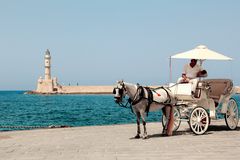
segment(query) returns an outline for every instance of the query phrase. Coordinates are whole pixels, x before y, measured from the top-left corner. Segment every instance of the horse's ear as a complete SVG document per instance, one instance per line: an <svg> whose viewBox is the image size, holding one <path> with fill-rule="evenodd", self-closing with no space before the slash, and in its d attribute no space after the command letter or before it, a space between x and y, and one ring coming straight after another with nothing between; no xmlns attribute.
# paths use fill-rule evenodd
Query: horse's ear
<svg viewBox="0 0 240 160"><path fill-rule="evenodd" d="M122 85L124 83L123 80L121 80L117 82L118 84Z"/></svg>
<svg viewBox="0 0 240 160"><path fill-rule="evenodd" d="M117 81L117 84L122 84L123 82L124 81L121 80Z"/></svg>
<svg viewBox="0 0 240 160"><path fill-rule="evenodd" d="M116 89L114 87L113 92L113 94L116 94Z"/></svg>

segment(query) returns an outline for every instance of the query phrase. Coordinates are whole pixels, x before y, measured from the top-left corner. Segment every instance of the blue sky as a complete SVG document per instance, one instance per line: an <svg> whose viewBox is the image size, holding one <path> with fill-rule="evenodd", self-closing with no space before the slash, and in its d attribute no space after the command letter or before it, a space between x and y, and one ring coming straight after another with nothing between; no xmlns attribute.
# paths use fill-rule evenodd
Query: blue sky
<svg viewBox="0 0 240 160"><path fill-rule="evenodd" d="M240 1L236 0L203 0L199 1L185 0L168 0L164 1L158 0L89 0L85 1L77 0L43 0L39 1L35 0L11 0L5 1L1 0L0 3L0 69L0 90L28 90L36 88L37 79L44 74L44 64L43 57L46 49L50 50L52 57L52 75L58 77L59 82L66 85L79 83L79 85L111 85L120 79L134 83L139 83L144 85L159 84L166 84L169 80L169 56L179 52L190 50L200 44L207 45L209 48L234 58L233 62L226 62L206 61L203 66L209 71L209 78L230 78L234 80L235 85L239 85L240 77L238 73L240 66L240 60L239 56L240 50ZM173 60L173 80L176 80L181 74L182 66L189 61L181 60Z"/></svg>

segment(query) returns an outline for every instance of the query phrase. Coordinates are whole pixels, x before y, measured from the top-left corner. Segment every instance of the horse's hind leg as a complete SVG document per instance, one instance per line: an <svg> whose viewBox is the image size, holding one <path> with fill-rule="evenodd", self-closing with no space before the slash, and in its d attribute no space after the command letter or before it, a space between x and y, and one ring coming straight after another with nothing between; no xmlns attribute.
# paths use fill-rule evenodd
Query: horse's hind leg
<svg viewBox="0 0 240 160"><path fill-rule="evenodd" d="M162 134L165 135L167 134L167 130L168 120L167 120L165 126L164 124ZM162 110L162 114L167 118L167 117L166 114L167 116L166 111L166 107L163 107Z"/></svg>
<svg viewBox="0 0 240 160"><path fill-rule="evenodd" d="M136 134L135 138L140 138L141 131L140 128L140 119L141 115L140 117L140 112L136 112L137 118L137 136Z"/></svg>

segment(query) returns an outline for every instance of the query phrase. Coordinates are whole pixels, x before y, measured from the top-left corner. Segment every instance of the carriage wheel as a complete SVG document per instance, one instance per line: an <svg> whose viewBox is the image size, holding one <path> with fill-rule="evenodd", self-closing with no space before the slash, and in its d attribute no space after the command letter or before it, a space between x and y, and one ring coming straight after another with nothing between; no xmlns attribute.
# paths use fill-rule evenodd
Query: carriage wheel
<svg viewBox="0 0 240 160"><path fill-rule="evenodd" d="M189 122L191 130L197 135L199 135L203 134L207 131L209 124L209 117L207 111L202 107L197 107L193 109L190 116Z"/></svg>
<svg viewBox="0 0 240 160"><path fill-rule="evenodd" d="M230 99L228 103L226 115L225 113L225 121L227 125L228 128L232 130L236 129L238 124L239 119L238 110L238 106L235 100L234 99Z"/></svg>
<svg viewBox="0 0 240 160"><path fill-rule="evenodd" d="M181 119L180 118L181 116L179 111L175 106L173 110L174 110L174 124L173 131L177 131L181 123ZM163 114L162 117L162 124L163 128L165 128L167 120L166 116Z"/></svg>

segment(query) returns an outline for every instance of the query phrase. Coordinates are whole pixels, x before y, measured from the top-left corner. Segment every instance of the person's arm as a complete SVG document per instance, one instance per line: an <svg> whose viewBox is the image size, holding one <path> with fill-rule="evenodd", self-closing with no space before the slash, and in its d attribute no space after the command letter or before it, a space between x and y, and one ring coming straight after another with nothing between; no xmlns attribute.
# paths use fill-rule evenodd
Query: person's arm
<svg viewBox="0 0 240 160"><path fill-rule="evenodd" d="M184 65L183 71L182 74L182 78L188 78L186 77L187 71L187 65Z"/></svg>
<svg viewBox="0 0 240 160"><path fill-rule="evenodd" d="M187 65L185 65L183 69L182 76L183 79L181 80L184 82L188 82L189 80L186 74L187 74Z"/></svg>
<svg viewBox="0 0 240 160"><path fill-rule="evenodd" d="M200 69L198 73L197 72L197 77L207 77L207 71L205 70L200 66L199 65L199 69Z"/></svg>

